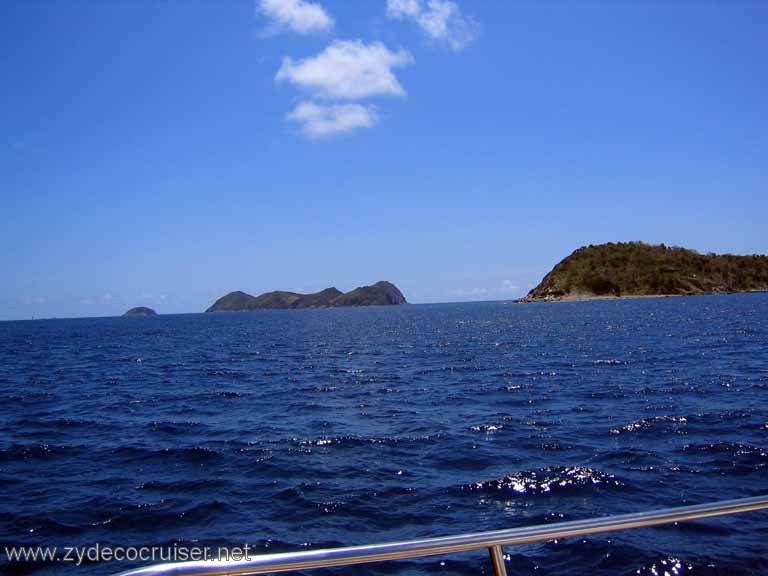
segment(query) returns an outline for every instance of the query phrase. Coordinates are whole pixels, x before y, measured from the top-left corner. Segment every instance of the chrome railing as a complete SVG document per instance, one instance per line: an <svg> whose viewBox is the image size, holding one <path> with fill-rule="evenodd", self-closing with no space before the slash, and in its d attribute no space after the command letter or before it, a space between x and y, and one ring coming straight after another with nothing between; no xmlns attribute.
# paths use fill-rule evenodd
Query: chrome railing
<svg viewBox="0 0 768 576"><path fill-rule="evenodd" d="M239 576L340 566L448 554L483 549L488 549L496 576L506 576L502 546L524 544L688 521L768 509L768 495L653 511L477 533L381 544L259 555L243 561L214 560L164 564L135 569L123 573L118 576Z"/></svg>

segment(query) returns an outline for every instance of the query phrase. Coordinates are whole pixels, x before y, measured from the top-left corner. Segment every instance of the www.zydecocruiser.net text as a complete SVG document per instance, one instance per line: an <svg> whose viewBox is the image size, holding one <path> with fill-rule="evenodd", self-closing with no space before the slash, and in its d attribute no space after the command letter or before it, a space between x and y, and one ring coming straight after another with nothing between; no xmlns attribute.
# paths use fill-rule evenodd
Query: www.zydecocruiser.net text
<svg viewBox="0 0 768 576"><path fill-rule="evenodd" d="M70 562L78 566L87 563L118 561L165 562L204 561L247 561L251 559L250 555L252 547L246 544L240 547L217 547L161 546L126 547L95 544L90 546L59 546L50 547L26 546L4 547L5 560L12 563L19 562L27 563L50 562Z"/></svg>

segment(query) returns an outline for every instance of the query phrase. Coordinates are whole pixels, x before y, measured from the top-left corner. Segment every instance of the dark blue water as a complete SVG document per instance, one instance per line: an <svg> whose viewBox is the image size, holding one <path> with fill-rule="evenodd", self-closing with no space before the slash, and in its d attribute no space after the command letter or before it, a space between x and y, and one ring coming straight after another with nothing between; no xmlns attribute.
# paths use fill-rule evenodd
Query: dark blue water
<svg viewBox="0 0 768 576"><path fill-rule="evenodd" d="M47 321L0 323L0 544L5 545L251 545L266 552L366 543L510 527L757 495L768 493L768 294L525 305L490 303ZM755 513L731 518L508 549L510 574L768 574L768 513ZM485 553L473 553L339 570L344 573L490 573ZM77 569L70 564L3 564L12 573L112 573L138 564L100 563Z"/></svg>

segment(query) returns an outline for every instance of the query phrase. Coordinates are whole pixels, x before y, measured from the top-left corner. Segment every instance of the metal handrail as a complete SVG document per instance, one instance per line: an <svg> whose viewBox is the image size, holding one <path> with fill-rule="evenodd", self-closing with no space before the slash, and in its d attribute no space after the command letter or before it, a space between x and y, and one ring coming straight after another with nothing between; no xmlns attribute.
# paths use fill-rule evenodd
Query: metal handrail
<svg viewBox="0 0 768 576"><path fill-rule="evenodd" d="M496 576L506 576L502 546L524 544L688 521L768 509L768 495L731 500L645 512L483 532L400 542L284 553L266 554L241 561L213 560L163 564L126 571L118 576L240 576L377 562L454 553L488 548Z"/></svg>

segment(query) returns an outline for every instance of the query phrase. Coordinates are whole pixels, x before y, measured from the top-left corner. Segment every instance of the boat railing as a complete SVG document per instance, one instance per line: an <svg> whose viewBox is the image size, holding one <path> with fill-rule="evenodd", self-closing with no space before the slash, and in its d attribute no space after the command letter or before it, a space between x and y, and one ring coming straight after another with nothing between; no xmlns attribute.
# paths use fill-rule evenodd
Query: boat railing
<svg viewBox="0 0 768 576"><path fill-rule="evenodd" d="M246 560L210 560L153 565L124 572L119 576L237 576L344 566L449 554L488 549L495 576L506 576L503 547L592 535L703 519L768 509L768 495L723 501L644 512L482 532L388 543L258 555Z"/></svg>

